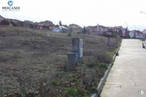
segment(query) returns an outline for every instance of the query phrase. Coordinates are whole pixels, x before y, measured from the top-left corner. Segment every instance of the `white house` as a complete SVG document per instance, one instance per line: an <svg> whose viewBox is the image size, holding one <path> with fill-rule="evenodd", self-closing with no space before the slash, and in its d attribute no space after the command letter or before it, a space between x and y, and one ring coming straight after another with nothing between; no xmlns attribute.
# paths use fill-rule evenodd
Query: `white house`
<svg viewBox="0 0 146 97"><path fill-rule="evenodd" d="M144 38L144 34L142 32L134 30L134 31L129 32L130 39L131 38Z"/></svg>
<svg viewBox="0 0 146 97"><path fill-rule="evenodd" d="M146 34L146 29L144 29L143 33Z"/></svg>
<svg viewBox="0 0 146 97"><path fill-rule="evenodd" d="M59 27L54 27L53 30L53 32L69 32L69 29L67 27L61 26L57 26Z"/></svg>
<svg viewBox="0 0 146 97"><path fill-rule="evenodd" d="M62 29L59 27L54 27L53 30L53 32L62 32Z"/></svg>
<svg viewBox="0 0 146 97"><path fill-rule="evenodd" d="M138 31L136 34L136 38L144 38L144 34L142 32Z"/></svg>
<svg viewBox="0 0 146 97"><path fill-rule="evenodd" d="M134 33L135 35L134 31L130 31L129 34L130 38L134 38L135 37Z"/></svg>

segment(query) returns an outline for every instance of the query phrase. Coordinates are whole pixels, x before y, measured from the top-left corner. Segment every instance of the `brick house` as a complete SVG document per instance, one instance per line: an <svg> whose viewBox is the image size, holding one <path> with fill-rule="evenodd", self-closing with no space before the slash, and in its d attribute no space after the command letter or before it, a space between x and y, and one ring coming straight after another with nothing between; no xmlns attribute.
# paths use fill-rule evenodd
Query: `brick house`
<svg viewBox="0 0 146 97"><path fill-rule="evenodd" d="M71 24L70 23L69 28L73 30L71 31L75 33L82 32L82 27L78 26L80 25L75 24Z"/></svg>
<svg viewBox="0 0 146 97"><path fill-rule="evenodd" d="M87 29L89 33L92 33L97 32L97 26L89 26L85 28Z"/></svg>
<svg viewBox="0 0 146 97"><path fill-rule="evenodd" d="M121 26L116 26L114 27L110 27L109 30L114 32L118 32L124 28Z"/></svg>
<svg viewBox="0 0 146 97"><path fill-rule="evenodd" d="M109 27L104 26L100 25L97 25L97 34L101 35L105 34L104 33L109 31Z"/></svg>
<svg viewBox="0 0 146 97"><path fill-rule="evenodd" d="M35 27L35 28L40 29L46 29L43 27L49 27L51 31L52 30L54 30L52 29L56 26L53 24L54 23L48 20L45 21L42 21L38 23L34 23Z"/></svg>
<svg viewBox="0 0 146 97"><path fill-rule="evenodd" d="M79 25L75 24L71 24L70 23L69 28L81 28Z"/></svg>
<svg viewBox="0 0 146 97"><path fill-rule="evenodd" d="M40 22L40 24L43 24L45 26L50 26L48 27L53 26L53 22L52 22L48 20L45 21Z"/></svg>
<svg viewBox="0 0 146 97"><path fill-rule="evenodd" d="M96 25L98 26L89 26L85 28L90 32L88 33L91 33L101 35L105 34L104 33L109 31L109 27L107 27L100 25Z"/></svg>

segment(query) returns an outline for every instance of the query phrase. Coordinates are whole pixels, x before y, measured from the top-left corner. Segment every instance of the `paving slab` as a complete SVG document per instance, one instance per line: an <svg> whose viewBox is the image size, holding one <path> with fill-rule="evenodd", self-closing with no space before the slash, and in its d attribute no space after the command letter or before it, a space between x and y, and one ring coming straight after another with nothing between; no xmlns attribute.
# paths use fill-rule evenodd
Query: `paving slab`
<svg viewBox="0 0 146 97"><path fill-rule="evenodd" d="M123 39L122 42L119 52L119 56L117 56L113 66L110 72L103 89L101 93L100 97L146 97L146 49L142 48L142 41L138 39Z"/></svg>

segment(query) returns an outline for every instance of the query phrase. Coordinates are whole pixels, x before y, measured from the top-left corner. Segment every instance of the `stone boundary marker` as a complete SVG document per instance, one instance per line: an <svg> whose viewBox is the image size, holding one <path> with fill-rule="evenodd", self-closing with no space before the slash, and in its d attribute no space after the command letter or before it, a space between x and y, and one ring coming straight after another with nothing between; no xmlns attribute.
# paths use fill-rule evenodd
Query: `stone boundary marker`
<svg viewBox="0 0 146 97"><path fill-rule="evenodd" d="M91 95L91 97L100 97L100 94L103 88L105 82L108 76L111 69L113 65L113 64L114 63L110 63L108 68L105 73L103 77L100 81L97 88L98 92ZM112 59L112 62L114 62L116 57L116 56L120 55L118 53L121 45L121 43L117 50Z"/></svg>

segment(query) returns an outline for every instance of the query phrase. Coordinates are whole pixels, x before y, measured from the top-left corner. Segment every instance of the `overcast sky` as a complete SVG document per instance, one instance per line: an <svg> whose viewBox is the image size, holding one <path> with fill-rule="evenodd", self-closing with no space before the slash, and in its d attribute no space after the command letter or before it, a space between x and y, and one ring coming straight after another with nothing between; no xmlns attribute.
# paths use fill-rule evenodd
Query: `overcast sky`
<svg viewBox="0 0 146 97"><path fill-rule="evenodd" d="M58 24L61 19L63 25L64 24L71 24L73 23L78 24L83 27L84 26L90 26L88 25L94 26L98 24L100 25L109 26L121 26L126 27L126 22L129 28L130 29L134 29L141 30L146 29L146 14L140 13L140 11L146 12L146 0L11 0L14 2L13 6L20 6L20 11L11 11L13 12L7 11L2 11L2 6L8 6L7 2L9 1L7 0L0 0L0 7L1 7L0 11L0 15L7 18L13 18L21 20L30 20L36 22L42 21L45 20L49 20L53 22L54 24Z"/></svg>

